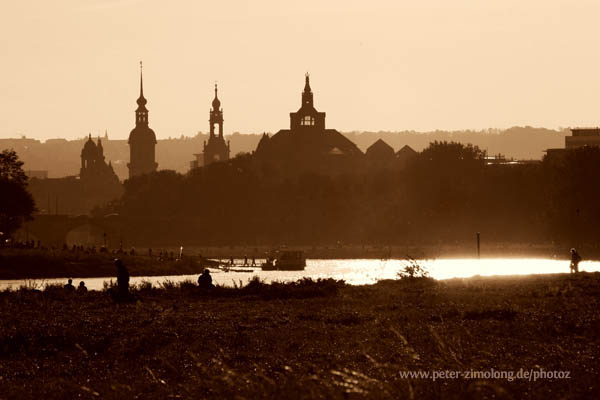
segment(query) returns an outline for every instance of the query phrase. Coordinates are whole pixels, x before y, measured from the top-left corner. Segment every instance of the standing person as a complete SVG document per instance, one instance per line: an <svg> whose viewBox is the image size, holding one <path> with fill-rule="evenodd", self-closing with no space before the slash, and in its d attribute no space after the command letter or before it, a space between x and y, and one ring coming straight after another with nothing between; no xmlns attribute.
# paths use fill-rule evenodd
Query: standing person
<svg viewBox="0 0 600 400"><path fill-rule="evenodd" d="M127 269L123 264L121 259L114 259L114 263L117 269L117 283L118 293L120 296L127 297L129 294L129 283L130 277L129 273Z"/></svg>
<svg viewBox="0 0 600 400"><path fill-rule="evenodd" d="M570 271L571 273L575 273L579 272L578 267L578 265L582 258L580 256L575 248L570 249L571 255Z"/></svg>

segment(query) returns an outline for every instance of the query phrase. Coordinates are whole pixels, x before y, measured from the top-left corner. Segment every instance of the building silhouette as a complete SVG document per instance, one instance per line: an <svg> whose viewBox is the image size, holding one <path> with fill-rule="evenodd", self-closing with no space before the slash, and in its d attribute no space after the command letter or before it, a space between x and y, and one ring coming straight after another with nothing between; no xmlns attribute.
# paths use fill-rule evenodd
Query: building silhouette
<svg viewBox="0 0 600 400"><path fill-rule="evenodd" d="M123 187L110 162L106 163L102 141L99 137L96 144L90 134L84 142L80 155L81 164L78 176L74 175L61 178L31 179L28 189L32 194L41 214L83 215L91 213L95 207L102 206L111 201L119 198L123 193Z"/></svg>
<svg viewBox="0 0 600 400"><path fill-rule="evenodd" d="M306 73L304 89L301 96L301 105L297 112L290 113L290 129L282 129L270 138L267 134L263 135L254 153L257 162L265 167L269 165L285 175L306 172L314 172L332 175L357 170L361 166L364 155L356 145L336 130L326 128L325 123L326 113L317 111L314 106L313 92L310 86L310 77Z"/></svg>
<svg viewBox="0 0 600 400"><path fill-rule="evenodd" d="M218 98L217 86L215 83L215 96L212 102L212 108L210 111L209 123L210 127L210 134L208 142L204 144L204 166L216 161L223 161L229 159L230 151L229 142L226 143L223 136L223 111L220 106L221 104ZM218 136L215 132L215 126L218 126Z"/></svg>
<svg viewBox="0 0 600 400"><path fill-rule="evenodd" d="M153 130L149 128L148 121L148 111L146 107L147 101L144 97L143 92L143 77L140 62L140 95L137 101L138 107L135 112L136 116L136 126L130 133L128 141L130 148L130 162L128 163L129 173L129 178L140 175L156 171L158 165L155 161L155 154L156 136Z"/></svg>
<svg viewBox="0 0 600 400"><path fill-rule="evenodd" d="M397 164L398 169L405 169L408 164L412 162L417 158L418 154L411 146L406 145L396 152Z"/></svg>
<svg viewBox="0 0 600 400"><path fill-rule="evenodd" d="M583 147L600 147L600 128L596 127L597 128L572 128L571 130L572 136L565 136L565 148L550 148L545 151L550 162L559 163L563 161L567 151Z"/></svg>
<svg viewBox="0 0 600 400"><path fill-rule="evenodd" d="M230 146L229 141L225 141L223 133L223 111L221 108L221 103L218 97L218 91L217 84L215 84L215 96L212 102L212 108L209 112L209 135L208 142L204 141L203 153L193 154L196 156L196 160L191 162L191 169L195 168L215 162L228 160L230 156ZM218 126L218 132L215 131Z"/></svg>
<svg viewBox="0 0 600 400"><path fill-rule="evenodd" d="M572 149L587 146L600 146L600 128L575 128L571 129L572 136L565 136L565 149Z"/></svg>
<svg viewBox="0 0 600 400"><path fill-rule="evenodd" d="M397 159L393 148L380 138L378 140L368 147L365 153L365 157L368 168L377 170L386 169L393 169L396 165Z"/></svg>
<svg viewBox="0 0 600 400"><path fill-rule="evenodd" d="M101 139L98 137L97 144L93 141L90 134L81 152L81 160L80 179L87 182L110 181L118 181L118 178L113 169L111 162L106 163L103 149Z"/></svg>

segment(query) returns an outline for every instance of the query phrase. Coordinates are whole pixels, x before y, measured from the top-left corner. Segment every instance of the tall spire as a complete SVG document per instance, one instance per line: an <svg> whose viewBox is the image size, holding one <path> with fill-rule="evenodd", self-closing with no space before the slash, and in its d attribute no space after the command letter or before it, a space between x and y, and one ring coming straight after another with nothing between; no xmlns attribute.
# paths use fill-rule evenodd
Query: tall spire
<svg viewBox="0 0 600 400"><path fill-rule="evenodd" d="M138 111L147 111L144 106L147 104L147 100L144 98L143 91L143 65L141 60L140 62L140 93L139 97L137 101L138 106Z"/></svg>
<svg viewBox="0 0 600 400"><path fill-rule="evenodd" d="M311 92L311 90L309 80L309 76L310 76L308 72L306 72L305 77L305 85L304 92Z"/></svg>
<svg viewBox="0 0 600 400"><path fill-rule="evenodd" d="M136 126L141 125L148 125L148 111L146 107L147 101L143 94L143 82L142 67L143 69L142 61L140 61L140 93L139 97L136 102L138 104L138 108L136 110Z"/></svg>
<svg viewBox="0 0 600 400"><path fill-rule="evenodd" d="M308 71L305 75L305 85L304 90L302 94L302 107L307 106L313 107L313 94L311 90L309 79L309 75Z"/></svg>
<svg viewBox="0 0 600 400"><path fill-rule="evenodd" d="M143 63L144 62L140 61L140 97L143 97Z"/></svg>

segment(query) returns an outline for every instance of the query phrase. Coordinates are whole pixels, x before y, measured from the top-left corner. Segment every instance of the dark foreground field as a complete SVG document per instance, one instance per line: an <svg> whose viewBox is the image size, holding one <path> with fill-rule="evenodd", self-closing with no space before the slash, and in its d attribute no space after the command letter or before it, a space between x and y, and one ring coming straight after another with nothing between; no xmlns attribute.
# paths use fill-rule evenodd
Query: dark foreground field
<svg viewBox="0 0 600 400"><path fill-rule="evenodd" d="M189 284L161 289L139 288L137 303L115 304L105 292L91 292L84 295L66 295L59 287L40 292L29 290L0 293L0 398L240 398L425 398L568 399L600 397L600 273L575 275L468 279L439 282L424 280L385 281L372 286L347 286L331 281L265 285L255 281L245 288L218 288L208 295ZM404 371L491 371L502 371L568 371L569 379L440 379L403 378Z"/></svg>

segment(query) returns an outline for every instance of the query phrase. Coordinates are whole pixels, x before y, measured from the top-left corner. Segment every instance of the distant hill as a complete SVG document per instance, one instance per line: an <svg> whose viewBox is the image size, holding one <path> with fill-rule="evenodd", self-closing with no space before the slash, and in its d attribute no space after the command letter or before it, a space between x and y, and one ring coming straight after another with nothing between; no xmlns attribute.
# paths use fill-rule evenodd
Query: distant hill
<svg viewBox="0 0 600 400"><path fill-rule="evenodd" d="M419 151L433 141L455 141L474 144L485 150L490 154L500 154L517 159L541 159L546 149L564 147L564 137L569 134L568 130L561 131L530 127L515 127L505 130L416 132L412 131L394 132L349 132L344 134L364 151L380 137L397 151L406 144ZM25 163L24 170L47 170L49 178L77 175L81 166L80 155L85 138L75 140L53 139L43 142L33 139L21 138L19 139L0 139L0 149L13 148ZM208 134L200 133L193 137L184 137L158 140L156 155L159 169L169 169L184 172L189 171L189 164L194 158L193 153L202 153L204 140L208 140ZM128 177L129 148L126 140L111 140L106 137L101 137L106 161L111 161L115 171L122 181ZM246 134L234 133L225 136L230 141L232 155L242 152L250 152L254 151L262 134Z"/></svg>

